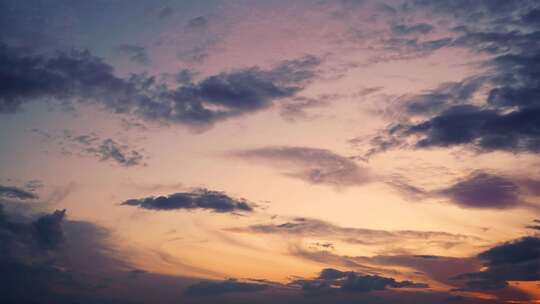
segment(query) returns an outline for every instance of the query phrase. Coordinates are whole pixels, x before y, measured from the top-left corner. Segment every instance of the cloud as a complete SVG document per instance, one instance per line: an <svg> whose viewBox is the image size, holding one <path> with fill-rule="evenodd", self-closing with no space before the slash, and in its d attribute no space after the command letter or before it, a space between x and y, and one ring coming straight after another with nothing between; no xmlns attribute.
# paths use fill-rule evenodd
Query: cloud
<svg viewBox="0 0 540 304"><path fill-rule="evenodd" d="M471 77L458 82L450 82L439 85L437 88L430 90L426 93L412 96L403 96L399 98L399 101L404 104L406 112L411 115L423 115L437 113L453 105L457 105L471 98L485 82L485 78L481 77Z"/></svg>
<svg viewBox="0 0 540 304"><path fill-rule="evenodd" d="M397 288L426 288L429 286L427 284L419 283L415 283L411 281L396 281L392 278L388 278L384 277L366 275L368 276L361 276L354 274L353 275L349 274L346 279L341 286L341 289L346 292L366 292L378 290L383 290L388 287Z"/></svg>
<svg viewBox="0 0 540 304"><path fill-rule="evenodd" d="M540 182L535 179L516 176L509 176L481 171L475 171L468 175L459 179L447 186L439 189L427 190L399 181L391 181L387 183L403 194L417 201L432 198L445 198L449 202L463 208L482 209L497 209L501 210L524 207L535 207L535 204L528 201L531 197L539 197Z"/></svg>
<svg viewBox="0 0 540 304"><path fill-rule="evenodd" d="M451 4L445 1L416 1L411 7L427 8L439 14L451 16L460 25L453 29L455 36L445 46L463 48L488 56L481 64L483 68L476 75L445 87L440 87L427 94L402 99L410 118L420 115L423 119L390 125L384 135L378 135L378 140L372 142L374 152L379 153L391 148L405 147L426 148L464 146L479 152L504 151L515 153L536 153L540 150L539 115L540 103L537 97L540 91L537 72L540 67L540 47L537 42L540 32L534 17L537 7L532 2L520 1L510 3L502 1L457 1Z"/></svg>
<svg viewBox="0 0 540 304"><path fill-rule="evenodd" d="M13 258L25 255L22 253L29 254L35 250L52 248L53 249L62 242L63 238L61 227L63 216L62 211L48 215L44 215L36 219L30 223L18 222L12 220L10 215L6 212L3 204L0 204L0 227L1 235L0 256L2 259Z"/></svg>
<svg viewBox="0 0 540 304"><path fill-rule="evenodd" d="M399 35L420 34L426 34L432 31L433 30L433 26L429 24L425 23L419 23L413 25L399 24L393 25L392 28L393 33Z"/></svg>
<svg viewBox="0 0 540 304"><path fill-rule="evenodd" d="M81 52L59 53L50 58L38 55L32 55L24 54L3 44L0 44L0 61L4 67L2 73L3 82L8 83L7 89L0 94L0 112L9 113L19 111L21 104L36 100L42 100L51 98L64 100L75 98L92 99L107 103L109 107L121 111L121 103L117 97L125 96L134 89L128 82L113 75L113 68L105 63L99 58L91 56L89 52Z"/></svg>
<svg viewBox="0 0 540 304"><path fill-rule="evenodd" d="M161 303L171 303L170 294L177 300L182 297L182 290L195 280L180 277L168 276L147 272L143 276L134 274L135 269L139 274L143 271L131 264L119 249L120 245L117 239L113 242L110 230L85 221L75 221L67 219L65 210L58 210L52 213L36 214L31 210L22 215L17 208L10 208L21 204L2 203L0 207L0 303L117 303L150 302L156 300ZM156 295L155 290L165 291L167 296ZM132 279L137 275L137 280Z"/></svg>
<svg viewBox="0 0 540 304"><path fill-rule="evenodd" d="M122 44L116 48L116 51L121 55L127 56L131 61L137 63L141 64L146 65L150 63L150 59L145 48L137 45L129 44Z"/></svg>
<svg viewBox="0 0 540 304"><path fill-rule="evenodd" d="M346 277L350 272L346 272L340 271L336 269L330 268L326 268L322 270L321 271L318 278L324 280L331 280L340 279Z"/></svg>
<svg viewBox="0 0 540 304"><path fill-rule="evenodd" d="M504 293L510 291L508 281L538 281L540 276L540 238L528 236L492 247L475 256L467 257L451 257L427 255L377 255L369 257L357 256L358 257L342 256L327 252L304 252L301 256L321 263L332 264L360 270L371 275L361 275L353 271L343 271L332 268L324 269L317 278L308 280L298 279L292 283L301 285L306 292L321 294L336 291L336 287L343 288L345 282L350 283L351 292L366 292L385 289L386 287L403 288L415 287L420 288L429 288L427 284L408 281L398 282L379 273L396 273L395 266L399 267L399 274L415 277L421 277L430 282L437 282L458 287L451 289L452 292L473 291L490 291L500 299L505 299Z"/></svg>
<svg viewBox="0 0 540 304"><path fill-rule="evenodd" d="M464 0L453 1L437 0L416 0L409 2L407 6L404 6L405 10L412 10L420 8L426 8L438 14L450 15L461 20L463 22L473 22L484 21L487 19L488 22L499 19L501 15L505 16L512 12L518 12L523 9L529 8L534 1L515 1L511 2L500 0L480 0L476 1Z"/></svg>
<svg viewBox="0 0 540 304"><path fill-rule="evenodd" d="M10 84L0 94L0 113L13 113L19 111L22 105L31 101L52 99L68 102L80 101L98 104L115 113L123 113L135 115L150 121L187 124L192 126L207 127L218 121L261 110L270 107L274 101L293 96L303 88L316 75L315 68L320 64L320 60L312 55L293 60L286 60L270 69L264 70L258 67L238 69L209 76L196 83L183 84L173 88L158 82L156 78L143 75L133 75L128 78L120 78L114 75L113 67L86 51L73 51L48 57L35 54L23 54L15 49L2 44L0 48L0 64L5 68L1 70L3 82Z"/></svg>
<svg viewBox="0 0 540 304"><path fill-rule="evenodd" d="M367 183L370 179L367 169L359 166L353 160L324 149L304 147L268 147L256 149L234 152L232 156L243 158L249 160L263 161L268 163L272 166L280 168L286 168L290 171L284 173L285 175L303 180L309 183L337 186L355 186Z"/></svg>
<svg viewBox="0 0 540 304"><path fill-rule="evenodd" d="M291 282L291 284L300 284L305 292L322 292L326 293L338 291L350 293L365 293L373 291L379 291L384 290L388 287L393 288L428 288L428 284L419 283L415 283L411 281L396 281L395 279L376 275L363 275L350 271L346 272L331 268L326 268L321 271L319 277L312 279L302 279Z"/></svg>
<svg viewBox="0 0 540 304"><path fill-rule="evenodd" d="M425 249L422 245L432 248L437 247L446 248L471 242L478 242L482 240L477 237L467 235L436 231L398 230L394 231L360 228L341 227L325 221L307 218L295 218L293 220L279 224L270 223L266 224L257 224L245 227L238 227L226 229L229 231L240 233L265 234L270 234L283 235L289 240L293 237L310 237L329 238L350 244L379 247L389 250L415 250L418 252Z"/></svg>
<svg viewBox="0 0 540 304"><path fill-rule="evenodd" d="M35 193L19 188L11 186L6 186L0 185L0 198L11 198L23 200L33 199L37 199L38 197Z"/></svg>
<svg viewBox="0 0 540 304"><path fill-rule="evenodd" d="M51 134L35 129L31 131L41 136L45 133L48 140L54 140L61 148L61 152L66 155L74 155L91 156L103 162L111 162L124 167L145 166L144 159L147 157L142 149L136 148L124 143L121 143L111 138L104 138L93 132L86 134L74 134L68 130L64 130L63 135Z"/></svg>
<svg viewBox="0 0 540 304"><path fill-rule="evenodd" d="M463 207L474 208L506 209L516 207L522 204L519 186L511 180L506 178L485 173L476 173L463 180L456 183L450 187L439 191L440 194L451 199L453 203L457 204Z"/></svg>
<svg viewBox="0 0 540 304"><path fill-rule="evenodd" d="M431 255L378 255L376 256L364 258L364 263L369 263L372 265L382 267L390 267L395 266L408 268L413 270L415 274L419 275L433 281L441 282L448 285L456 285L455 277L463 273L475 271L481 267L481 263L474 257L455 257Z"/></svg>
<svg viewBox="0 0 540 304"><path fill-rule="evenodd" d="M190 192L182 192L176 193L166 196L150 197L138 199L130 199L122 203L122 205L133 206L137 206L144 209L155 210L193 210L200 209L209 210L218 213L253 212L254 205L246 200L232 198L223 192L213 191L202 188L196 189Z"/></svg>
<svg viewBox="0 0 540 304"><path fill-rule="evenodd" d="M475 272L463 274L456 277L458 279L466 280L466 286L465 290L495 290L504 288L508 286L508 281L536 281L540 280L540 238L531 236L525 237L493 247L479 254L478 258L482 259L485 263L485 269L479 272Z"/></svg>
<svg viewBox="0 0 540 304"><path fill-rule="evenodd" d="M64 242L64 236L62 227L62 223L65 217L66 209L62 210L58 210L51 214L45 215L38 218L33 224L33 234L34 238L39 245L44 248L55 248L60 244Z"/></svg>
<svg viewBox="0 0 540 304"><path fill-rule="evenodd" d="M540 111L537 107L524 110L518 110L507 113L503 113L495 110L482 108L471 105L461 105L449 108L433 118L415 125L402 126L394 132L397 136L406 137L419 135L420 137L415 144L416 148L447 147L458 145L469 145L475 147L477 151L486 152L497 150L502 150L514 152L540 152L540 146L535 129L536 121Z"/></svg>
<svg viewBox="0 0 540 304"><path fill-rule="evenodd" d="M87 151L94 154L99 157L103 161L112 160L121 165L127 167L140 165L144 157L138 151L134 150L129 151L127 146L119 144L112 139L108 138L103 140L99 146L97 147L88 148Z"/></svg>
<svg viewBox="0 0 540 304"><path fill-rule="evenodd" d="M300 96L292 98L290 101L282 103L280 109L280 115L286 120L290 122L295 122L302 119L309 119L312 117L305 111L312 108L322 107L329 105L329 101L340 97L336 95L322 95L315 98L311 98L305 97Z"/></svg>
<svg viewBox="0 0 540 304"><path fill-rule="evenodd" d="M229 279L221 282L205 281L192 285L187 288L184 293L187 296L193 297L204 296L218 296L229 293L250 293L262 291L268 288L268 285L264 284L255 283L247 282L241 282L234 279Z"/></svg>
<svg viewBox="0 0 540 304"><path fill-rule="evenodd" d="M533 224L525 226L525 228L529 229L538 230L540 231L540 219L535 219L534 221L533 219Z"/></svg>
<svg viewBox="0 0 540 304"><path fill-rule="evenodd" d="M57 249L59 244L63 242L63 232L62 228L64 215L63 210L41 216L29 222L23 221L15 221L10 214L4 211L4 205L0 205L0 300L13 300L18 298L20 302L34 294L41 294L50 292L50 288L56 284L61 284L67 287L73 285L73 281L70 275L62 272L51 263L45 262L46 252Z"/></svg>

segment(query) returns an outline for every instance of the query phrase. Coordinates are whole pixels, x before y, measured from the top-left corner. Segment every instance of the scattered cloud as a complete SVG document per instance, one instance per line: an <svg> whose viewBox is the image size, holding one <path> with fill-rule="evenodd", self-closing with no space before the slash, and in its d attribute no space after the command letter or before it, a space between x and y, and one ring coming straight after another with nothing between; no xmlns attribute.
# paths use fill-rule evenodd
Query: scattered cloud
<svg viewBox="0 0 540 304"><path fill-rule="evenodd" d="M135 150L129 150L129 147L125 145L121 145L112 139L108 138L103 140L97 147L91 147L86 150L88 152L95 155L101 159L99 160L106 161L111 160L123 166L128 167L140 165L142 164L143 156L141 153Z"/></svg>
<svg viewBox="0 0 540 304"><path fill-rule="evenodd" d="M483 62L477 74L461 81L443 85L426 94L403 98L410 118L420 115L423 119L390 125L383 135L378 135L380 140L373 142L375 152L383 152L390 148L404 147L403 143L413 143L405 146L417 148L441 148L457 146L465 146L480 152L503 151L515 153L537 153L540 149L540 137L537 131L539 123L539 103L537 97L540 91L537 72L540 64L538 38L539 33L537 25L531 17L535 10L535 5L526 1L509 3L496 1L480 1L473 3L461 0L452 5L444 1L418 1L413 6L427 8L439 14L451 16L460 20L462 25L454 29L455 37L440 45L467 49L473 52L490 55ZM514 27L502 26L513 23ZM503 11L507 19L502 18Z"/></svg>
<svg viewBox="0 0 540 304"><path fill-rule="evenodd" d="M104 138L93 132L85 134L75 134L68 130L64 130L63 135L53 134L42 130L32 129L31 131L47 139L48 143L51 139L59 145L63 154L70 155L91 156L101 161L114 163L123 167L145 166L144 159L147 158L143 149L133 147L128 144L119 142L111 138Z"/></svg>
<svg viewBox="0 0 540 304"><path fill-rule="evenodd" d="M293 60L286 60L268 70L255 67L240 69L209 76L196 83L185 84L172 89L161 83L157 82L156 78L143 75L134 75L126 79L114 75L113 67L86 51L72 51L68 53L60 53L50 58L40 55L22 55L15 49L1 44L0 49L0 62L4 67L3 78L13 85L0 94L0 113L11 113L19 111L22 105L31 101L50 99L72 102L76 100L98 104L115 113L130 113L151 121L170 123L181 123L194 126L209 126L218 121L271 107L274 101L293 96L304 88L305 84L315 77L316 73L315 69L321 61L316 57L308 56Z"/></svg>

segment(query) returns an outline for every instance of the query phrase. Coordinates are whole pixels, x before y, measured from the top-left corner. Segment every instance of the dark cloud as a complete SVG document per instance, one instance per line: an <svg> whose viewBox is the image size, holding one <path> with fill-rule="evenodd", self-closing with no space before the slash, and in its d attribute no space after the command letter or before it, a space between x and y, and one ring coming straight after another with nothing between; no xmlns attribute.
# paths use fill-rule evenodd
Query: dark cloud
<svg viewBox="0 0 540 304"><path fill-rule="evenodd" d="M59 247L64 241L64 232L63 225L65 221L65 210L58 210L50 214L42 215L30 220L21 216L14 216L10 213L4 211L4 205L0 204L0 240L2 241L0 247L0 257L2 260L6 259L10 260L18 258L26 258L36 254L38 257L41 251L48 250L53 250Z"/></svg>
<svg viewBox="0 0 540 304"><path fill-rule="evenodd" d="M315 77L315 68L321 63L317 57L308 56L295 60L287 60L270 69L266 70L256 67L240 69L209 76L196 83L185 84L172 89L150 77L142 75L133 75L129 78L120 78L114 75L113 67L86 51L73 51L66 53L58 53L50 57L34 54L25 54L3 44L0 47L0 79L6 88L0 95L0 113L12 113L18 111L23 104L33 101L53 99L71 102L78 101L96 103L116 113L130 113L151 121L174 123L180 123L197 126L208 126L217 121L268 108L277 100L293 96L302 89L308 81Z"/></svg>
<svg viewBox="0 0 540 304"><path fill-rule="evenodd" d="M122 205L137 206L144 209L155 210L190 210L203 209L212 211L218 213L252 212L254 207L253 204L244 199L238 199L232 198L223 192L213 191L206 189L196 189L190 192L182 192L176 193L166 196L150 197L139 199L131 199L122 203Z"/></svg>
<svg viewBox="0 0 540 304"><path fill-rule="evenodd" d="M323 292L325 293L337 291L352 293L365 293L373 291L379 291L384 290L388 287L393 288L428 288L428 284L419 283L415 283L411 281L396 281L395 279L376 275L363 275L350 271L346 272L331 268L327 268L322 270L318 278L314 279L302 279L291 282L291 284L300 284L305 292Z"/></svg>
<svg viewBox="0 0 540 304"><path fill-rule="evenodd" d="M427 288L429 285L422 283L417 283L410 281L396 281L395 279L378 276L371 276L369 275L365 276L361 276L354 274L349 274L341 287L342 290L348 292L366 292L378 290L383 290L388 287L395 288Z"/></svg>
<svg viewBox="0 0 540 304"><path fill-rule="evenodd" d="M59 53L52 57L48 58L38 55L28 55L2 44L0 48L0 61L2 65L0 72L0 77L6 88L0 95L0 112L8 113L17 111L23 103L52 98L56 99L87 98L97 100L106 104L117 111L121 111L125 109L119 97L131 93L134 88L128 82L113 75L113 68L105 63L100 59L91 55L87 52L81 52L73 51L69 53Z"/></svg>
<svg viewBox="0 0 540 304"><path fill-rule="evenodd" d="M12 215L4 211L4 206L0 204L0 301L23 301L33 294L37 296L50 292L49 288L56 284L67 286L73 286L73 281L70 275L63 272L50 263L43 260L46 255L44 250L55 250L63 240L63 232L62 227L64 216L64 211L57 211L52 214L47 214L29 222L15 219Z"/></svg>
<svg viewBox="0 0 540 304"><path fill-rule="evenodd" d="M433 30L433 26L429 24L425 23L421 23L412 25L401 24L397 24L391 27L394 34L400 35L417 34L426 34L432 31Z"/></svg>
<svg viewBox="0 0 540 304"><path fill-rule="evenodd" d="M58 210L51 214L45 215L38 218L33 224L33 234L34 238L39 245L44 248L54 248L64 242L64 235L62 227L62 224L65 217L66 209L62 210Z"/></svg>
<svg viewBox="0 0 540 304"><path fill-rule="evenodd" d="M516 207L523 203L520 196L520 189L518 185L509 179L502 177L485 173L476 173L463 180L456 183L450 187L439 192L441 194L451 199L453 203L457 204L463 207L475 208L506 209Z"/></svg>
<svg viewBox="0 0 540 304"><path fill-rule="evenodd" d="M11 186L6 186L0 185L0 198L11 198L23 200L33 199L37 199L38 197L35 193L19 188Z"/></svg>
<svg viewBox="0 0 540 304"><path fill-rule="evenodd" d="M189 84L193 83L193 81L197 73L196 73L193 71L186 69L184 69L180 71L175 75L175 80L180 84Z"/></svg>
<svg viewBox="0 0 540 304"><path fill-rule="evenodd" d="M534 221L533 219L533 224L525 226L528 229L539 230L540 232L540 219L535 219Z"/></svg>
<svg viewBox="0 0 540 304"><path fill-rule="evenodd" d="M250 293L262 291L268 288L268 285L264 284L238 281L233 279L229 279L221 282L205 281L189 286L185 291L185 295L190 296L218 296L229 293Z"/></svg>
<svg viewBox="0 0 540 304"><path fill-rule="evenodd" d="M393 128L389 131L390 137L382 139L379 146L394 147L401 143L400 138L419 137L415 144L416 148L443 147L449 147L457 145L466 145L474 147L478 152L486 152L500 150L515 152L540 152L540 142L537 130L539 108L530 108L508 112L501 112L496 110L470 105L452 106L431 119L414 125L401 125Z"/></svg>
<svg viewBox="0 0 540 304"><path fill-rule="evenodd" d="M142 272L127 261L117 247L118 243L111 243L111 235L109 230L91 223L66 219L66 212L58 210L49 214L35 215L31 211L22 215L10 203L0 204L0 303L83 303L87 304L108 303L143 303L155 301L162 303L172 303L182 297L182 290L193 281L184 278L163 276L148 272L144 276L138 275L137 281L133 279L133 271ZM167 294L162 297L161 292Z"/></svg>
<svg viewBox="0 0 540 304"><path fill-rule="evenodd" d="M344 278L351 272L346 272L340 271L336 269L330 268L326 268L322 270L321 271L318 278L324 280L332 280Z"/></svg>
<svg viewBox="0 0 540 304"><path fill-rule="evenodd" d="M536 237L525 237L496 246L483 252L477 256L485 262L485 269L479 272L468 273L458 276L457 279L466 280L466 290L495 290L504 288L508 286L508 281L536 281L540 280L540 238Z"/></svg>
<svg viewBox="0 0 540 304"><path fill-rule="evenodd" d="M392 267L390 266L406 267L414 270L416 275L417 274L435 281L450 285L455 285L456 283L453 278L461 274L478 270L481 266L480 262L474 257L452 257L444 256L422 255L404 255L378 255L365 259L364 263L368 262L376 266Z"/></svg>
<svg viewBox="0 0 540 304"><path fill-rule="evenodd" d="M405 104L405 110L412 115L423 115L436 113L453 105L457 105L471 98L484 83L485 79L482 77L472 77L459 82L451 82L442 84L437 88L423 94L412 96L401 96L399 101Z"/></svg>
<svg viewBox="0 0 540 304"><path fill-rule="evenodd" d="M364 184L370 181L368 170L360 166L351 159L334 153L329 150L305 147L268 147L257 149L235 152L232 155L250 160L250 159L264 161L275 167L288 169L285 175L300 179L313 184L323 184L335 186L354 186Z"/></svg>
<svg viewBox="0 0 540 304"><path fill-rule="evenodd" d="M490 267L498 266L508 264L517 264L523 262L540 259L540 238L534 237L525 237L520 239L499 245L481 253L478 256L482 259L487 262L487 266ZM539 277L540 273L538 273Z"/></svg>
<svg viewBox="0 0 540 304"><path fill-rule="evenodd" d="M453 182L448 186L432 190L428 190L397 180L386 182L392 187L408 198L418 201L430 198L445 198L449 202L464 208L485 209L509 209L523 207L535 207L534 203L530 201L531 198L540 196L540 181L532 178L528 178L517 176L512 176L481 171L475 171L470 174Z"/></svg>
<svg viewBox="0 0 540 304"><path fill-rule="evenodd" d="M403 147L405 143L413 142L412 146L418 148L465 146L480 152L487 152L499 150L517 153L535 153L540 150L539 115L540 103L537 97L540 91L539 75L540 63L540 32L534 20L538 5L531 1L463 1L450 2L446 1L416 1L407 8L418 7L427 8L439 14L452 16L459 25L453 29L455 36L443 46L465 48L473 52L489 55L482 64L484 68L473 77L437 88L426 94L403 98L402 101L409 116L420 116L424 119L410 123L404 123L390 126L384 135L378 135L379 140L372 142L374 154L392 148Z"/></svg>
<svg viewBox="0 0 540 304"><path fill-rule="evenodd" d="M130 44L122 44L116 48L116 51L121 55L127 56L130 60L136 63L142 64L145 65L150 63L150 59L147 52L145 48L141 46Z"/></svg>

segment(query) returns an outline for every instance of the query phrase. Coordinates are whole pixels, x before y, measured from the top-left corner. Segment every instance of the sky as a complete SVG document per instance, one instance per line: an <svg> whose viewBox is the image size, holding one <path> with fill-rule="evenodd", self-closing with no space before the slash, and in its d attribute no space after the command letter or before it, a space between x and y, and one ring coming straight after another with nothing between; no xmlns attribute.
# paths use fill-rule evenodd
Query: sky
<svg viewBox="0 0 540 304"><path fill-rule="evenodd" d="M540 2L532 0L196 0L0 0L0 302L5 303L367 303L472 303L540 303Z"/></svg>

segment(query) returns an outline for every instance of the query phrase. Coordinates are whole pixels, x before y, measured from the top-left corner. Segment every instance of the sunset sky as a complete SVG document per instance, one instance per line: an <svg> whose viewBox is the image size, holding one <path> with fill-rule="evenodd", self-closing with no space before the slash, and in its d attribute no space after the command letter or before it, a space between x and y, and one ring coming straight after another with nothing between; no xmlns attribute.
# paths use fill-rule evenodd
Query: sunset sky
<svg viewBox="0 0 540 304"><path fill-rule="evenodd" d="M532 0L177 0L0 0L0 303L364 303L429 304L452 303L540 303L540 35L540 2Z"/></svg>

